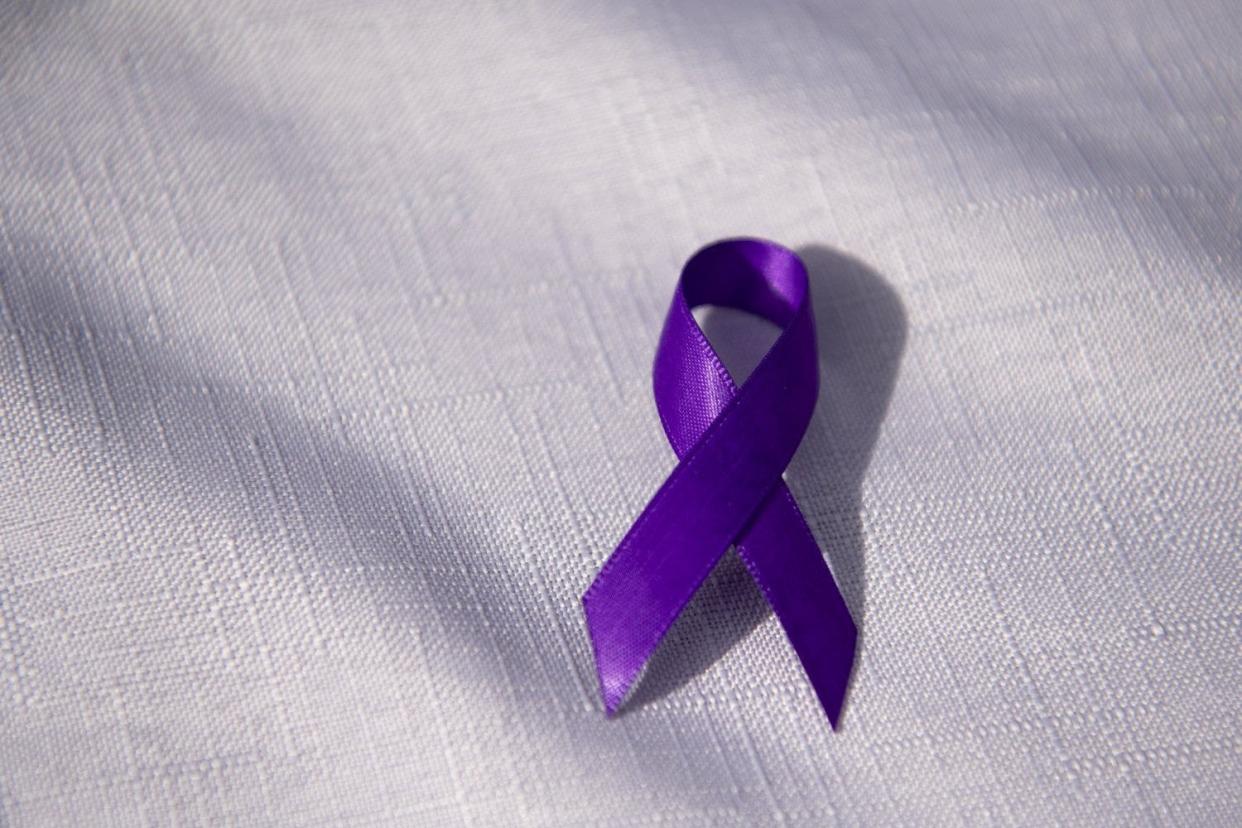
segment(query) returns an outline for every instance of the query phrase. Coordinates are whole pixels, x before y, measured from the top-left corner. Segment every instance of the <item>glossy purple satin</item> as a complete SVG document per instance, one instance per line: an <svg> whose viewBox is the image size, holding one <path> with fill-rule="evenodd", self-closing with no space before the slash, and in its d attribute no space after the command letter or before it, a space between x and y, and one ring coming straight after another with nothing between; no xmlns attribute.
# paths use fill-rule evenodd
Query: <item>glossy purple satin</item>
<svg viewBox="0 0 1242 828"><path fill-rule="evenodd" d="M819 391L816 338L806 268L795 253L772 242L754 239L721 240L697 252L685 265L662 331L654 363L654 396L665 432L680 462L626 534L584 596L583 602L604 704L609 715L615 712L668 629L730 545L734 546L780 621L833 727L837 726L855 651L856 628L829 569L782 475L809 424ZM779 337L739 390L690 312L704 304L729 307L757 314L783 329Z"/></svg>

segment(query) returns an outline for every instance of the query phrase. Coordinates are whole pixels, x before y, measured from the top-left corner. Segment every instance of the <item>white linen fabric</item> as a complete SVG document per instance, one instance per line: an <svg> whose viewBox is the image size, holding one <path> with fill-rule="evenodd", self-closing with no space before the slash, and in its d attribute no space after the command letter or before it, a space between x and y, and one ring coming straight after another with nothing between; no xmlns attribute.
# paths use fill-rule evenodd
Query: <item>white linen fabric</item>
<svg viewBox="0 0 1242 828"><path fill-rule="evenodd" d="M1242 7L1234 0L1052 2L812 0L800 3L339 1L93 2L5 2L0 18L0 821L13 825L386 824L1242 824L1242 207ZM861 625L861 648L841 731L832 733L777 625L741 568L728 558L676 628L622 717L602 716L578 596L674 462L650 399L650 355L682 261L702 243L737 234L771 236L807 255L821 332L824 388L818 413L788 477ZM742 342L735 317L712 315L713 336Z"/></svg>

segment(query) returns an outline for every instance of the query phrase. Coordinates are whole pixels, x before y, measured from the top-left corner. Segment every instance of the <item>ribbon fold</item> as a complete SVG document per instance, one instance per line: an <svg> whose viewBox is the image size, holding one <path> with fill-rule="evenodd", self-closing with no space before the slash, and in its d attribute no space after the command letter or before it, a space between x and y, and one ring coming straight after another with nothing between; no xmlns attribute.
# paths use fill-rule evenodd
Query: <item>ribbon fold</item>
<svg viewBox="0 0 1242 828"><path fill-rule="evenodd" d="M835 581L782 475L805 433L818 396L818 355L806 267L795 253L775 243L757 239L733 239L708 245L685 264L662 330L653 368L654 396L663 428L680 461L613 552L582 599L606 713L614 714L667 631L729 547L734 546L780 622L833 727L837 727L854 656L857 631ZM751 312L776 324L783 332L739 389L690 311L706 303Z"/></svg>

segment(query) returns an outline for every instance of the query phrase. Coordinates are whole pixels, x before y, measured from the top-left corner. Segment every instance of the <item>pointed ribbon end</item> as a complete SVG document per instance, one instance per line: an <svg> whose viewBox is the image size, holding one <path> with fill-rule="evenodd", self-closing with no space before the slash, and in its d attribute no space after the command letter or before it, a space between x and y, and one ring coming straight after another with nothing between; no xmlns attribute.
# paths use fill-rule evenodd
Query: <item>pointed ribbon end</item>
<svg viewBox="0 0 1242 828"><path fill-rule="evenodd" d="M601 640L606 638L588 593L582 600L588 635L591 642L600 695L603 704L606 717L610 719L615 718L624 701L632 681L623 665L615 664L612 655L618 648Z"/></svg>
<svg viewBox="0 0 1242 828"><path fill-rule="evenodd" d="M850 620L848 640L842 641L839 648L833 650L833 657L822 674L813 683L818 697L834 731L840 730L843 707L848 690L853 669L858 632Z"/></svg>
<svg viewBox="0 0 1242 828"><path fill-rule="evenodd" d="M605 680L603 668L597 658L597 669L599 676L601 698L603 702L606 717L612 719L616 717L626 697L629 683Z"/></svg>

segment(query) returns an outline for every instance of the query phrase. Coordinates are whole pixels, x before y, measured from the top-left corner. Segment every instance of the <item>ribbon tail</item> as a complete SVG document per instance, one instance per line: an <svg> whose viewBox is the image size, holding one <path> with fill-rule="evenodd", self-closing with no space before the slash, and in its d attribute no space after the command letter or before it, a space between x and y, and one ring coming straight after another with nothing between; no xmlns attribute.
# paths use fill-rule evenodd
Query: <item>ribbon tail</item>
<svg viewBox="0 0 1242 828"><path fill-rule="evenodd" d="M758 584L781 624L833 728L837 730L852 670L857 643L857 628L840 591L791 493L783 483L773 493L737 545L739 555Z"/></svg>
<svg viewBox="0 0 1242 828"><path fill-rule="evenodd" d="M837 730L853 667L858 631L840 591L789 489L782 482L768 497L737 543L738 552L781 624L833 728ZM638 566L632 555L643 553L635 549L628 555L614 555L582 600L605 712L611 717L619 709L641 670L673 622L719 560L724 549L685 544L682 554L670 558L654 555ZM651 577L656 569L663 571L660 578ZM635 634L644 626L645 634Z"/></svg>
<svg viewBox="0 0 1242 828"><path fill-rule="evenodd" d="M615 556L582 599L585 618L592 647L601 696L607 715L612 717L622 705L635 681L674 621L723 555L724 545L716 549L702 546L672 558L653 554L651 548L622 547L633 552Z"/></svg>
<svg viewBox="0 0 1242 828"><path fill-rule="evenodd" d="M757 507L763 496L750 479L730 476L725 468L713 468L712 459L723 461L728 452L708 451L702 470L686 463L678 467L643 512L584 595L582 602L605 710L610 716L619 708L643 668L675 620L710 573L744 524L748 511ZM694 509L696 505L729 497L743 506L740 511Z"/></svg>

